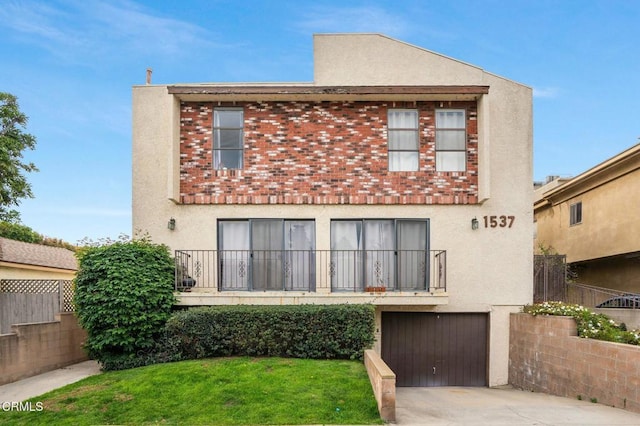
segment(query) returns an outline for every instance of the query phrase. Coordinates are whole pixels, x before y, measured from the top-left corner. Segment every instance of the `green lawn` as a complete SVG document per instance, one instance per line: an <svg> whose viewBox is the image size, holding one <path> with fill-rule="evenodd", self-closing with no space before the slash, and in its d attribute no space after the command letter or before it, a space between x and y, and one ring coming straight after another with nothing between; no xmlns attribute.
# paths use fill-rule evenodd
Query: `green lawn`
<svg viewBox="0 0 640 426"><path fill-rule="evenodd" d="M32 399L34 408L36 402L42 402L44 410L37 412L0 411L0 424L7 425L21 424L74 425L109 424L183 424L187 425L214 424L232 425L263 424L382 424L364 365L358 361L269 358L243 358L208 359L156 365L128 370L111 372L91 377Z"/></svg>

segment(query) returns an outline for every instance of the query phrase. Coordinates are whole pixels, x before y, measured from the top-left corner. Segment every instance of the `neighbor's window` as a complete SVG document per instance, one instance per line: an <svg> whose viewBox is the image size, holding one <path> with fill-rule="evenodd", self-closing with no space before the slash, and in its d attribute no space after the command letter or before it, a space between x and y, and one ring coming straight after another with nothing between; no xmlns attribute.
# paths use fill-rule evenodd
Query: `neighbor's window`
<svg viewBox="0 0 640 426"><path fill-rule="evenodd" d="M243 169L243 110L235 108L220 108L214 110L213 133L213 161L214 169L218 170L227 169Z"/></svg>
<svg viewBox="0 0 640 426"><path fill-rule="evenodd" d="M579 224L582 222L582 202L578 202L570 205L570 225L574 225Z"/></svg>
<svg viewBox="0 0 640 426"><path fill-rule="evenodd" d="M437 109L436 114L436 170L445 172L454 171L466 171L466 122L464 109Z"/></svg>
<svg viewBox="0 0 640 426"><path fill-rule="evenodd" d="M390 109L388 112L388 145L389 171L417 171L419 167L419 146L418 123L418 111L413 109Z"/></svg>

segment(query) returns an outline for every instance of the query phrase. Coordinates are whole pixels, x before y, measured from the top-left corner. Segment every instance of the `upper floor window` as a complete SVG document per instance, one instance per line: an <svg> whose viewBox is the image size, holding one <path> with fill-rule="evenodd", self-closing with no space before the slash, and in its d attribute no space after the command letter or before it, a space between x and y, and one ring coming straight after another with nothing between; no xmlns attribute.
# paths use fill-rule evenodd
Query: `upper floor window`
<svg viewBox="0 0 640 426"><path fill-rule="evenodd" d="M213 161L214 169L218 170L227 169L243 169L243 110L236 108L218 108L214 110L213 131Z"/></svg>
<svg viewBox="0 0 640 426"><path fill-rule="evenodd" d="M464 109L437 109L436 114L436 170L445 172L454 171L466 171L466 122Z"/></svg>
<svg viewBox="0 0 640 426"><path fill-rule="evenodd" d="M570 225L574 225L579 224L582 222L582 202L578 202L570 205Z"/></svg>
<svg viewBox="0 0 640 426"><path fill-rule="evenodd" d="M419 143L418 120L418 111L413 109L390 109L388 112L388 147L389 171L417 171L419 168Z"/></svg>

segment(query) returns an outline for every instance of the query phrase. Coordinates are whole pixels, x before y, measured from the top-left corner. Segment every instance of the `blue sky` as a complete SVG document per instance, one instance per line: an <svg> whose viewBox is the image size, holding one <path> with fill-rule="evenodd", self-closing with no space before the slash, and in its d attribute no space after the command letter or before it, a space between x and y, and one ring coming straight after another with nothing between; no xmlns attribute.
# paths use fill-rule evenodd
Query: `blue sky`
<svg viewBox="0 0 640 426"><path fill-rule="evenodd" d="M311 81L313 77L312 38L313 33L352 32L381 33L480 67L534 88L534 180L542 180L548 175L573 176L636 144L640 135L640 0L577 0L485 1L481 0L307 1L200 0L194 1L0 0L0 90L17 95L22 111L29 116L28 132L38 137L37 149L26 154L41 170L28 176L36 198L23 201L19 208L23 223L43 234L75 243L85 237L95 240L131 233L131 86L144 83L146 67L153 68L153 83Z"/></svg>

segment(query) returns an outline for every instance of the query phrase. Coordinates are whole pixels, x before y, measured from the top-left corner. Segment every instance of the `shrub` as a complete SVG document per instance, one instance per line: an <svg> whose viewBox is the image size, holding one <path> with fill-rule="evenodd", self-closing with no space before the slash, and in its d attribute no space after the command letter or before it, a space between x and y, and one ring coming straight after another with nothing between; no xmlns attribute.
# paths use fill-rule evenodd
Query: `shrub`
<svg viewBox="0 0 640 426"><path fill-rule="evenodd" d="M170 316L175 299L173 292L174 265L166 246L153 244L148 239L130 240L122 240L83 248L78 251L79 268L75 281L75 292L74 301L79 322L88 334L85 347L90 357L100 362L105 369L112 369L120 363L125 366L141 362L135 359L142 353L152 351L166 321Z"/></svg>
<svg viewBox="0 0 640 426"><path fill-rule="evenodd" d="M2 237L18 241L38 244L55 247L60 247L75 251L77 247L63 240L55 238L46 237L38 233L29 227L18 223L13 223L4 221L0 221L0 237Z"/></svg>
<svg viewBox="0 0 640 426"><path fill-rule="evenodd" d="M568 316L573 317L576 321L578 334L580 337L629 344L640 345L640 332L636 331L627 331L625 324L618 325L615 321L603 314L597 314L582 306L574 304L566 304L562 302L555 302L551 301L532 305L528 305L523 308L523 312L535 315L551 315Z"/></svg>
<svg viewBox="0 0 640 426"><path fill-rule="evenodd" d="M374 340L374 307L370 305L287 305L283 306L234 306L193 308L185 311L176 312L166 324L167 338L180 352L174 355L184 359L236 355L261 356L281 356L301 358L336 358L351 359L362 358L364 350L372 345Z"/></svg>

